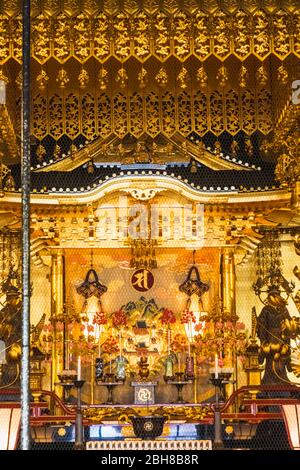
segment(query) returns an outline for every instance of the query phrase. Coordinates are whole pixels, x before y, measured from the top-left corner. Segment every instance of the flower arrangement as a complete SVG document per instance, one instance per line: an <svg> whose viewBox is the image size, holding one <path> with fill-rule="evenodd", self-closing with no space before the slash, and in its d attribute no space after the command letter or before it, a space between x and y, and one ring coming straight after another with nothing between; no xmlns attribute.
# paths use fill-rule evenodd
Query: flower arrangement
<svg viewBox="0 0 300 470"><path fill-rule="evenodd" d="M245 329L245 325L239 321L235 322L231 321L223 321L218 318L215 322L211 320L205 322L205 325L199 328L195 327L196 331L201 331L201 333L195 336L195 347L200 356L212 356L216 354L223 357L230 356L234 350L236 356L242 356L246 346L247 339Z"/></svg>
<svg viewBox="0 0 300 470"><path fill-rule="evenodd" d="M106 340L102 345L103 352L107 354L113 354L118 352L119 350L118 341L114 338L111 336L106 339Z"/></svg>
<svg viewBox="0 0 300 470"><path fill-rule="evenodd" d="M93 323L100 326L101 325L105 325L107 322L107 318L104 312L100 311L98 312L96 312L93 319Z"/></svg>
<svg viewBox="0 0 300 470"><path fill-rule="evenodd" d="M177 333L174 337L172 343L172 349L175 353L179 353L184 352L187 350L187 341L185 335L181 334L182 333Z"/></svg>
<svg viewBox="0 0 300 470"><path fill-rule="evenodd" d="M117 328L121 328L125 326L127 326L127 317L125 312L121 309L113 313L112 318L112 322L113 326Z"/></svg>
<svg viewBox="0 0 300 470"><path fill-rule="evenodd" d="M168 309L164 309L161 318L160 316L160 320L162 324L170 326L171 324L175 324L176 322L176 317L174 313L170 310Z"/></svg>
<svg viewBox="0 0 300 470"><path fill-rule="evenodd" d="M181 317L181 323L183 324L187 324L191 322L194 323L196 322L196 320L195 316L192 311L185 310L187 311L184 311Z"/></svg>

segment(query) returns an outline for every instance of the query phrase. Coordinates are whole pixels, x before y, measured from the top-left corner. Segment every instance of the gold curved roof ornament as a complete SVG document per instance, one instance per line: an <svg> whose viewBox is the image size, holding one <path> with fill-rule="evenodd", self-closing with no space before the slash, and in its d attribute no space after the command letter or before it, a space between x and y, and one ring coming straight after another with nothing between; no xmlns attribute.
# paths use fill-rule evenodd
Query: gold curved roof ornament
<svg viewBox="0 0 300 470"><path fill-rule="evenodd" d="M91 160L94 162L106 164L113 163L121 164L136 163L150 163L147 159L147 149L149 146L145 144L145 138L138 141L133 144L127 144L112 133L107 139L98 139L79 149L62 160L54 162L43 167L35 170L35 172L48 172L53 171L70 172L81 166ZM215 171L233 170L236 171L247 170L251 172L252 168L225 158L221 153L216 153L207 149L201 140L198 144L184 138L178 132L170 138L161 133L162 143L158 145L155 139L152 139L151 148L151 163L158 164L179 163L186 163L194 160ZM150 139L147 135L146 140Z"/></svg>

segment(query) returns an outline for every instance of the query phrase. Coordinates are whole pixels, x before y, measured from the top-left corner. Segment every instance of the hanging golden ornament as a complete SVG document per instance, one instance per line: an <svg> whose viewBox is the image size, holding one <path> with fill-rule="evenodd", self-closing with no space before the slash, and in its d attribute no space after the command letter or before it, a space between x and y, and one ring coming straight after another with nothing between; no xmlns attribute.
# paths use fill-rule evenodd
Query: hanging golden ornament
<svg viewBox="0 0 300 470"><path fill-rule="evenodd" d="M164 66L162 66L159 70L156 76L155 75L155 79L157 83L160 87L164 87L167 85L168 81L168 75Z"/></svg>
<svg viewBox="0 0 300 470"><path fill-rule="evenodd" d="M206 89L208 85L208 76L203 66L201 66L198 70L197 72L196 79L200 86L200 89Z"/></svg>
<svg viewBox="0 0 300 470"><path fill-rule="evenodd" d="M190 79L188 71L183 65L178 75L177 76L177 81L179 88L183 89L183 90L187 88L189 84Z"/></svg>
<svg viewBox="0 0 300 470"><path fill-rule="evenodd" d="M256 73L256 77L258 85L262 87L266 86L266 85L268 82L268 74L264 64L260 67L259 67Z"/></svg>
<svg viewBox="0 0 300 470"><path fill-rule="evenodd" d="M47 83L49 79L49 78L45 70L42 69L36 78L36 81L38 85L39 90L41 91L45 90Z"/></svg>
<svg viewBox="0 0 300 470"><path fill-rule="evenodd" d="M289 81L289 75L287 69L283 66L285 65L281 65L278 69L277 77L280 84L285 85L287 85Z"/></svg>
<svg viewBox="0 0 300 470"><path fill-rule="evenodd" d="M55 161L60 159L61 155L61 149L59 145L57 143L54 148L53 154L53 158Z"/></svg>
<svg viewBox="0 0 300 470"><path fill-rule="evenodd" d="M37 158L39 162L43 161L44 158L46 154L46 151L43 145L40 143L37 148L36 153Z"/></svg>
<svg viewBox="0 0 300 470"><path fill-rule="evenodd" d="M128 80L128 76L126 71L123 66L122 68L118 70L116 78L116 81L119 85L121 89L124 88L126 88Z"/></svg>
<svg viewBox="0 0 300 470"><path fill-rule="evenodd" d="M17 76L17 79L16 77L15 82L17 86L20 90L22 89L23 81L22 69Z"/></svg>
<svg viewBox="0 0 300 470"><path fill-rule="evenodd" d="M239 145L237 141L233 140L230 147L230 152L232 157L237 157L237 156L239 149Z"/></svg>
<svg viewBox="0 0 300 470"><path fill-rule="evenodd" d="M81 89L85 89L86 88L89 81L89 75L86 69L82 68L80 73L78 77L79 85Z"/></svg>
<svg viewBox="0 0 300 470"><path fill-rule="evenodd" d="M245 147L247 154L251 157L253 156L254 152L254 148L252 142L250 138L246 138L245 141Z"/></svg>
<svg viewBox="0 0 300 470"><path fill-rule="evenodd" d="M223 65L218 71L217 75L216 77L218 82L221 87L225 87L228 82L229 78L229 74L227 68Z"/></svg>
<svg viewBox="0 0 300 470"><path fill-rule="evenodd" d="M148 73L147 71L143 66L140 72L139 71L138 77L139 87L142 89L144 89L146 86L148 82Z"/></svg>
<svg viewBox="0 0 300 470"><path fill-rule="evenodd" d="M99 86L101 91L105 91L107 87L108 75L108 74L107 70L103 67L101 67L101 68L98 75Z"/></svg>
<svg viewBox="0 0 300 470"><path fill-rule="evenodd" d="M214 145L214 150L217 155L219 155L222 151L222 147L220 141L217 140Z"/></svg>
<svg viewBox="0 0 300 470"><path fill-rule="evenodd" d="M78 150L76 145L72 142L71 146L70 147L69 153L71 158L71 160L74 160L75 159L75 155L77 151Z"/></svg>
<svg viewBox="0 0 300 470"><path fill-rule="evenodd" d="M249 76L249 74L247 68L244 66L242 66L239 73L239 87L241 88L245 88L247 87L247 83Z"/></svg>
<svg viewBox="0 0 300 470"><path fill-rule="evenodd" d="M60 70L56 79L56 81L59 85L59 88L64 89L69 82L70 80L69 78L66 70L62 68Z"/></svg>

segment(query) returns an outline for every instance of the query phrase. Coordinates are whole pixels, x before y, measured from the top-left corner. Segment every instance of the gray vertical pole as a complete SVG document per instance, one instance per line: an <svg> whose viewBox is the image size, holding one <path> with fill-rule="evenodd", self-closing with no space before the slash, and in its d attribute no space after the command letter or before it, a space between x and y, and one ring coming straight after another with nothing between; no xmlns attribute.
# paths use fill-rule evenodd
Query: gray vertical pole
<svg viewBox="0 0 300 470"><path fill-rule="evenodd" d="M22 329L22 350L21 373L21 450L30 450L30 395L29 372L30 334L30 0L23 0L23 23L22 46L22 70L23 78L22 101L22 233L22 304L23 308Z"/></svg>

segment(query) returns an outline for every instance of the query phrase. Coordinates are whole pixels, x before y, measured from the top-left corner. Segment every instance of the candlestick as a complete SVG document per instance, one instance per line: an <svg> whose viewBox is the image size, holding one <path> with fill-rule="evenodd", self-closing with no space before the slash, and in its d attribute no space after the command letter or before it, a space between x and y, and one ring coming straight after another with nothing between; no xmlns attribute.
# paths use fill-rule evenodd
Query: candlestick
<svg viewBox="0 0 300 470"><path fill-rule="evenodd" d="M69 354L69 340L66 340L66 346L65 350L66 358L66 370L69 370L70 367L69 366L70 361Z"/></svg>
<svg viewBox="0 0 300 470"><path fill-rule="evenodd" d="M78 381L81 380L81 356L78 356L77 365L77 379Z"/></svg>
<svg viewBox="0 0 300 470"><path fill-rule="evenodd" d="M215 379L218 379L218 354L215 354Z"/></svg>

